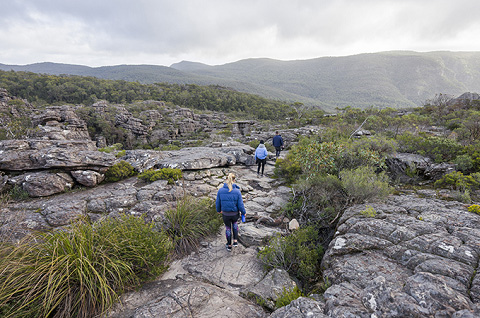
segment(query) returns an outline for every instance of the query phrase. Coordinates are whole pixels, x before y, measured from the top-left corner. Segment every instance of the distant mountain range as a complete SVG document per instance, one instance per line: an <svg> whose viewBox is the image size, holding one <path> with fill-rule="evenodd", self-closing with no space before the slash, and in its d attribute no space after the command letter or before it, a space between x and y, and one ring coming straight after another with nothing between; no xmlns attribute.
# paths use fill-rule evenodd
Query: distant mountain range
<svg viewBox="0 0 480 318"><path fill-rule="evenodd" d="M205 64L185 61L174 64L169 67L152 65L122 65L97 67L52 63L39 63L27 65L10 65L0 64L0 70L24 71L56 75L67 74L146 83L166 82L170 83L208 85L219 85L232 88L239 91L257 94L264 97L317 106L328 111L347 106L362 108L373 106L378 108L391 107L399 108L417 106L441 93L454 96L467 92L480 92L480 52L434 52L422 53L410 51L392 51L386 52L362 54L342 57L324 57L305 60L283 61L263 58L242 60L222 65L212 66Z"/></svg>

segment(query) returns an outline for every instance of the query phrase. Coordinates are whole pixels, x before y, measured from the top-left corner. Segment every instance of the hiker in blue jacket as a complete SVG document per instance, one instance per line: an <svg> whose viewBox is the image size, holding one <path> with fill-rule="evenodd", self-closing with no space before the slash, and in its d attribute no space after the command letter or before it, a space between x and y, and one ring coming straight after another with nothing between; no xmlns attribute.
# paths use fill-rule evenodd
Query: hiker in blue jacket
<svg viewBox="0 0 480 318"><path fill-rule="evenodd" d="M284 146L284 142L282 137L281 136L278 131L276 131L276 135L273 137L272 142L276 150L276 157L277 159L280 155L281 150L283 150Z"/></svg>
<svg viewBox="0 0 480 318"><path fill-rule="evenodd" d="M241 193L238 186L234 184L235 180L235 176L233 173L229 173L227 177L227 182L218 190L216 200L216 212L221 213L226 229L226 234L227 242L226 247L227 251L231 251L232 247L232 230L233 232L233 245L234 247L238 246L238 226L239 212L244 216L246 213Z"/></svg>
<svg viewBox="0 0 480 318"><path fill-rule="evenodd" d="M256 163L258 164L257 172L257 176L261 175L260 174L260 168L261 170L261 174L262 178L264 174L264 169L266 162L268 154L268 153L263 140L261 140L259 145L256 149L255 154Z"/></svg>

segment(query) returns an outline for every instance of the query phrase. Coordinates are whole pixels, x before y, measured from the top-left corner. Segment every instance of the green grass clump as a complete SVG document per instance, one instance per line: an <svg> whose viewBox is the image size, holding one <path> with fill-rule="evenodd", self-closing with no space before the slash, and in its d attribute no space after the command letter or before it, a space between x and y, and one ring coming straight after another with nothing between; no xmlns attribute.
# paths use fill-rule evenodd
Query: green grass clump
<svg viewBox="0 0 480 318"><path fill-rule="evenodd" d="M165 233L153 230L153 224L146 224L139 218L124 216L118 219L108 219L93 226L85 221L77 221L67 230L58 230L50 232L32 234L16 244L2 243L0 247L0 313L2 317L94 317L102 314L117 301L121 292L128 288L137 286L141 279L160 272L165 269L168 254L171 249L171 243Z"/></svg>
<svg viewBox="0 0 480 318"><path fill-rule="evenodd" d="M278 297L275 304L276 308L280 308L285 306L291 303L292 301L304 296L301 290L296 286L295 287L291 289L286 289L284 286L282 292Z"/></svg>
<svg viewBox="0 0 480 318"><path fill-rule="evenodd" d="M130 177L136 174L135 173L133 166L129 163L123 160L118 163L115 164L108 169L105 174L106 179L105 177L106 182L116 182Z"/></svg>
<svg viewBox="0 0 480 318"><path fill-rule="evenodd" d="M159 180L167 180L169 185L170 184L174 184L176 180L178 180L182 178L182 172L180 169L166 168L161 168L163 169L153 170L148 170L140 174L139 175L138 177L144 180L149 182L153 182Z"/></svg>
<svg viewBox="0 0 480 318"><path fill-rule="evenodd" d="M207 199L198 199L190 196L186 196L178 200L175 208L168 210L165 214L165 218L163 226L167 233L174 243L175 253L178 255L185 255L193 251L198 249L201 239L210 235L217 233L220 227L223 222L216 211L213 200Z"/></svg>

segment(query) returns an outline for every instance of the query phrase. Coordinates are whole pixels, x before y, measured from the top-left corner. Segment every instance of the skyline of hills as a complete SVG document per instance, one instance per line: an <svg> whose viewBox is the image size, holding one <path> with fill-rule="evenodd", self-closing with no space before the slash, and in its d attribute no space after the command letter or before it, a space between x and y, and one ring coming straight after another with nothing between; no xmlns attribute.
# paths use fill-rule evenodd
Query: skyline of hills
<svg viewBox="0 0 480 318"><path fill-rule="evenodd" d="M438 52L388 51L390 52L369 53L340 57L326 57L304 60L283 61L265 58L253 58L225 64L212 66L196 62L184 61L167 66L149 65L122 65L95 67L47 62L24 65L10 65L0 64L0 69L7 71L22 71L46 74L91 76L100 78L151 83L165 82L181 84L218 85L228 87L243 92L257 94L263 97L291 102L300 102L310 106L317 106L327 111L331 111L338 107L350 106L360 108L374 107L379 108L392 107L399 108L421 106L426 100L434 98L438 94L457 96L466 92L480 93L480 52Z"/></svg>

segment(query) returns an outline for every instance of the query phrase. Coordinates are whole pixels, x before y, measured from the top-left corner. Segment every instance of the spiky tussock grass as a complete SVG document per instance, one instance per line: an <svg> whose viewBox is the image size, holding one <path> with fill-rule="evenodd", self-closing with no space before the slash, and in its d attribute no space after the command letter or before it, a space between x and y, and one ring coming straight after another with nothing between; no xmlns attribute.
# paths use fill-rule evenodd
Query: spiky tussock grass
<svg viewBox="0 0 480 318"><path fill-rule="evenodd" d="M160 269L165 268L167 258L172 245L165 233L153 231L153 224L147 224L140 218L124 216L116 220L108 219L93 226L86 221L77 221L69 229L43 233L37 233L25 238L17 244L2 243L0 250L0 314L5 317L93 317L101 315L117 301L121 292L130 287L136 286L148 270L157 273Z"/></svg>
<svg viewBox="0 0 480 318"><path fill-rule="evenodd" d="M174 247L176 255L185 255L193 251L198 249L201 240L206 237L217 233L220 227L223 222L216 211L214 203L211 199L205 198L201 199L189 196L186 196L177 201L176 207L166 212L163 227L174 243Z"/></svg>

